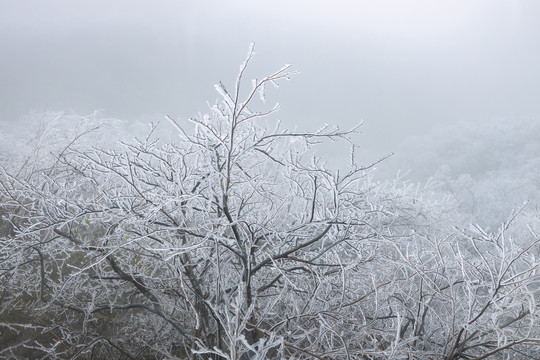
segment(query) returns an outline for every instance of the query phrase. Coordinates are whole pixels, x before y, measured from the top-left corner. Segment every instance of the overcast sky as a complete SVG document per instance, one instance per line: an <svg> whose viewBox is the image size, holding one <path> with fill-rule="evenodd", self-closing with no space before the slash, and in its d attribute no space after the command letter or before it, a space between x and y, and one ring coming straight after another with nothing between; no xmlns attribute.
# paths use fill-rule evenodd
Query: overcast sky
<svg viewBox="0 0 540 360"><path fill-rule="evenodd" d="M540 117L540 0L471 0L283 1L215 0L211 1L71 0L0 0L0 119L5 123L15 122L31 110L71 110L82 115L103 108L106 115L127 120L136 119L159 120L162 113L182 119L206 110L206 101L214 102L217 98L212 85L219 81L232 83L250 42L255 41L257 55L248 75L259 78L289 62L301 73L272 94L271 98L281 103L280 119L290 126L317 128L326 123L349 127L363 119L366 123L358 140L369 157L403 151L403 139L420 138L439 125L462 121L482 121L494 117Z"/></svg>

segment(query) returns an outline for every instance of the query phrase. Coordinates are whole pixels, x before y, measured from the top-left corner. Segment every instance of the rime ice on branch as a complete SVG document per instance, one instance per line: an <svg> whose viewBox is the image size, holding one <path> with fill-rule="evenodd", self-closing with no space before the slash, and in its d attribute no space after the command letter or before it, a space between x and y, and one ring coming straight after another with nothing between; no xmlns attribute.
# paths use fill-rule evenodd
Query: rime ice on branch
<svg viewBox="0 0 540 360"><path fill-rule="evenodd" d="M509 354L514 350L533 354L538 340L536 293L538 235L525 233L523 246L507 236L511 222L494 235L476 228L471 232L457 232L450 226L445 205L429 198L429 189L397 184L372 184L366 176L372 165L357 165L352 145L350 167L336 173L308 150L322 141L346 140L356 131L325 126L314 132L292 133L271 118L278 105L264 112L253 111L253 101L264 100L265 85L276 85L294 74L289 65L251 84L251 89L242 97L243 78L254 53L251 47L231 92L221 83L215 86L223 100L210 108L211 113L182 122L166 117L179 136L174 143L163 144L151 136L112 148L94 147L78 135L53 156L46 167L38 162L24 164L30 171L0 172L0 210L3 216L0 261L1 301L2 357L116 358L239 359L467 359Z"/></svg>

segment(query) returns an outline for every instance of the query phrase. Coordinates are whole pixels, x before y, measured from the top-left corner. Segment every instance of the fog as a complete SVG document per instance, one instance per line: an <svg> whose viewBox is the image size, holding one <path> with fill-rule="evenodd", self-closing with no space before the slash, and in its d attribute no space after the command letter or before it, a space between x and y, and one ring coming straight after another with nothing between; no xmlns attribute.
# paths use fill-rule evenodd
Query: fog
<svg viewBox="0 0 540 360"><path fill-rule="evenodd" d="M257 54L247 76L261 77L289 62L301 73L269 95L272 101L279 101L282 109L277 116L289 127L316 129L326 122L347 128L365 120L362 132L356 139L366 160L394 153L393 157L380 166L379 174L390 177L399 169L406 170L414 166L411 178L418 179L444 165L445 153L424 163L418 160L424 152L439 153L437 137L446 127L454 130L446 134L460 134L456 124L490 128L494 122L507 123L520 119L520 123L537 123L540 115L540 46L539 2L533 0L423 1L257 1L91 1L1 1L0 6L0 118L6 129L31 111L67 110L83 115L102 108L107 116L130 121L160 121L165 114L182 119L207 110L207 101L214 102L217 97L212 85L219 81L231 84L250 42L255 41ZM325 156L341 160L342 147L324 147Z"/></svg>
<svg viewBox="0 0 540 360"><path fill-rule="evenodd" d="M540 0L74 0L0 0L0 358L233 359L539 359L540 347ZM242 79L247 102L226 95L236 94L235 81L247 54L250 61ZM266 101L259 101L259 88L266 90ZM360 132L347 136L360 123ZM256 57L248 52L254 42Z"/></svg>

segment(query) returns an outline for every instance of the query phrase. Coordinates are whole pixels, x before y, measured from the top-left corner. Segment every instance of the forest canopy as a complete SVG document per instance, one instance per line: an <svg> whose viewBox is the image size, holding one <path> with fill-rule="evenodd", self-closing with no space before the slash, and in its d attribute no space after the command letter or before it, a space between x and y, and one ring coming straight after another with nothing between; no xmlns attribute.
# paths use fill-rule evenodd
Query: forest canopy
<svg viewBox="0 0 540 360"><path fill-rule="evenodd" d="M504 221L490 225L474 223L452 185L473 184L466 176L440 187L440 178L419 185L401 180L376 182L369 176L378 160L370 164L357 163L358 146L350 139L360 126L345 130L329 125L307 132L294 132L274 117L280 106L267 106L264 95L295 74L289 65L249 83L245 74L255 53L251 47L233 85L215 85L221 99L208 112L182 121L168 116L161 125L152 124L147 135L129 139L118 124L93 114L66 128L62 123L74 117L60 113L50 121L37 122L31 132L6 149L0 170L0 344L0 357L30 358L205 359L485 359L534 358L540 349L538 260L540 248L537 210L525 204L506 214ZM350 145L346 164L336 171L314 152L320 143L342 141ZM169 142L157 137L160 126L174 133ZM489 206L473 208L489 218Z"/></svg>

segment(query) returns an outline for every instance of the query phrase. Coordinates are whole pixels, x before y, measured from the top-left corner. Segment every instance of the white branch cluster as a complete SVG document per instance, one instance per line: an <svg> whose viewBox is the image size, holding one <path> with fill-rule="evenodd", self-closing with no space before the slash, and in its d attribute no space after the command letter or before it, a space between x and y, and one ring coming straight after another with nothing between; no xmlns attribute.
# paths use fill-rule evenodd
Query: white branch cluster
<svg viewBox="0 0 540 360"><path fill-rule="evenodd" d="M0 357L66 358L275 359L458 359L510 358L511 354L537 355L540 334L538 305L538 257L540 238L532 231L513 230L519 211L495 233L478 227L460 231L453 228L445 205L430 199L429 190L407 185L371 183L366 176L372 166L357 165L352 146L350 167L344 172L333 172L308 150L321 141L346 140L356 131L325 126L316 131L298 133L268 125L277 106L262 112L251 110L258 94L264 101L265 85L275 85L293 75L289 65L253 83L246 96L241 96L242 79L254 54L251 47L231 93L220 83L216 88L224 100L210 109L210 113L182 122L166 117L178 134L177 141L166 145L151 136L114 147L97 147L84 142L84 128L45 164L28 160L23 169L0 171L0 283L0 340Z"/></svg>

